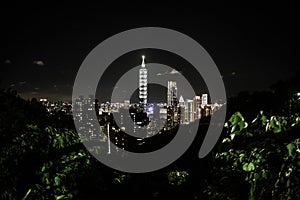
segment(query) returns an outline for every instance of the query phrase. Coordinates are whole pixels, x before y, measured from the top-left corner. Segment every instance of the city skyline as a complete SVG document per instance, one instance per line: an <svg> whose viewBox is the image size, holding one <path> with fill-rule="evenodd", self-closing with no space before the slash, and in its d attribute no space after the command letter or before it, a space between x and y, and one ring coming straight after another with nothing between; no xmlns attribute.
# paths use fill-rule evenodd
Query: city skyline
<svg viewBox="0 0 300 200"><path fill-rule="evenodd" d="M86 97L82 95L78 96L75 100L75 104L64 102L51 102L44 98L40 99L40 101L47 109L48 113L62 111L70 115L75 111L75 118L83 119L84 113L84 107L88 105L88 111L93 110L100 116L104 113L119 113L121 109L126 109L135 108L137 113L139 112L146 113L149 118L150 124L156 121L153 117L153 113L159 114L160 123L154 127L163 127L169 115L172 122L171 126L175 126L177 123L184 124L188 124L198 119L212 115L216 110L220 109L225 102L220 104L217 102L209 102L208 94L204 93L193 96L192 99L188 98L184 98L182 94L178 95L178 88L182 88L174 80L174 76L171 80L166 80L167 84L166 86L160 85L168 90L163 94L166 96L166 101L148 102L148 78L152 77L147 75L151 72L151 65L155 67L155 63L150 63L149 71L145 63L146 55L141 55L142 60L141 64L137 66L135 71L130 71L136 74L138 86L137 87L139 103L132 101L132 98L123 100L118 102L104 101L99 101L94 94L91 94ZM166 71L166 69L171 69L167 66L159 65L156 69L160 66L165 70L164 74L180 75L181 73L172 68L170 72ZM163 74L155 72L155 76L162 76ZM133 124L136 124L135 117L134 113ZM133 131L136 132L136 128L135 125ZM123 117L121 117L121 121L123 121ZM159 109L154 109L155 106ZM156 133L158 130L155 131L151 130ZM94 134L92 130L91 135Z"/></svg>
<svg viewBox="0 0 300 200"><path fill-rule="evenodd" d="M144 49L142 50L132 51L120 57L112 63L99 80L96 96L101 102L111 101L111 97L118 99L113 101L123 102L122 96L126 95L128 99L137 103L140 102L139 91L140 88L139 81L143 82L146 80L140 80L141 60L142 55L146 56L147 61L145 64L145 68L147 71L147 76L144 75L147 79L147 102L167 102L167 98L164 94L167 90L167 81L170 80L176 81L180 86L188 86L190 89L182 87L178 87L178 94L182 94L188 98L193 98L193 91L198 94L204 93L208 93L207 86L199 73L186 61L178 56L166 51L150 49ZM128 90L126 84L129 79L135 90L134 92ZM127 59L131 60L131 63L126 63Z"/></svg>
<svg viewBox="0 0 300 200"><path fill-rule="evenodd" d="M296 3L248 4L244 6L219 2L210 7L196 2L167 3L150 1L109 6L105 4L75 7L68 5L29 7L2 7L0 14L1 29L0 46L0 172L0 199L135 199L213 199L300 199L300 71L298 58L299 22L299 10Z"/></svg>
<svg viewBox="0 0 300 200"><path fill-rule="evenodd" d="M181 6L173 9L176 15L167 17L144 17L144 19L127 17L110 22L106 22L106 15L93 8L80 17L76 15L84 11L77 9L71 10L57 9L55 13L45 10L26 11L21 9L4 9L1 16L5 37L1 37L1 55L0 59L1 73L1 88L9 88L16 89L21 96L27 99L32 97L59 100L67 100L71 98L72 85L77 71L86 55L99 43L110 36L128 29L145 26L155 26L164 27L180 31L190 36L196 40L207 50L218 66L224 81L228 98L235 95L244 90L251 91L268 90L271 85L281 80L289 79L298 69L295 42L298 37L298 32L295 27L297 16L293 8L277 6L266 9L259 9L255 11L248 9L202 9L198 12L190 12L183 19L178 15L182 10ZM132 62L132 58L128 56L126 64L138 65L139 63ZM147 57L148 61L155 59L154 54ZM120 65L118 69L125 66ZM96 27L95 24L102 24Z"/></svg>

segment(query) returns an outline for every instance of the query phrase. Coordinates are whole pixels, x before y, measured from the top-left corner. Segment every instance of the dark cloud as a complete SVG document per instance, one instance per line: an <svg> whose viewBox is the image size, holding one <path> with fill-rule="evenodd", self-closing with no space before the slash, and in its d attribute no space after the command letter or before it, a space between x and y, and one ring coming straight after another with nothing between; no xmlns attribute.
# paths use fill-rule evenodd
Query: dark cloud
<svg viewBox="0 0 300 200"><path fill-rule="evenodd" d="M34 64L38 66L45 66L45 65L44 61L40 60L34 60L33 63Z"/></svg>
<svg viewBox="0 0 300 200"><path fill-rule="evenodd" d="M3 61L5 62L3 63L7 64L11 64L12 63L11 60L7 59Z"/></svg>
<svg viewBox="0 0 300 200"><path fill-rule="evenodd" d="M167 71L162 73L160 72L155 75L157 76L169 75L173 75L180 74L180 72L174 69L170 70L172 71Z"/></svg>
<svg viewBox="0 0 300 200"><path fill-rule="evenodd" d="M24 85L28 83L25 81L21 81L20 80L19 85Z"/></svg>

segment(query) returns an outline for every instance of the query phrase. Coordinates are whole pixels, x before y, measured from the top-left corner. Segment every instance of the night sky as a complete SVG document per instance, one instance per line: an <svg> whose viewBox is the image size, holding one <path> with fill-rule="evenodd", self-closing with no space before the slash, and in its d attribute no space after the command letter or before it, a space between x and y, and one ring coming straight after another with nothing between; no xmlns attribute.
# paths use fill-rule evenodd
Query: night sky
<svg viewBox="0 0 300 200"><path fill-rule="evenodd" d="M122 31L134 28L152 26L170 28L181 32L191 37L200 43L211 56L219 68L225 84L227 96L233 96L244 90L252 91L261 90L267 90L269 86L280 80L289 79L298 69L298 48L297 43L299 35L299 11L292 5L276 5L260 7L246 7L242 8L232 7L207 8L199 5L190 5L189 8L179 5L161 8L160 5L147 6L136 5L136 7L118 9L105 7L79 8L46 8L34 9L12 8L1 8L0 17L1 22L0 69L0 88L9 88L16 89L23 98L46 98L54 100L71 100L72 86L77 72L83 60L94 47L107 38ZM136 63L140 62L140 56L136 60L132 58L124 61L128 65L136 66ZM115 71L119 71L117 66Z"/></svg>

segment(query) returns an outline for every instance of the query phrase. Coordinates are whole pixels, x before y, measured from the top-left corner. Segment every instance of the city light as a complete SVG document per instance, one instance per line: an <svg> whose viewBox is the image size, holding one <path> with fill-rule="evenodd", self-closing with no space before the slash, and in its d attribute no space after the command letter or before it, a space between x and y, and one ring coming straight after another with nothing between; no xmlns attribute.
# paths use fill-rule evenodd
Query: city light
<svg viewBox="0 0 300 200"><path fill-rule="evenodd" d="M145 55L142 55L142 62L139 69L137 82L139 82L139 104L133 103L127 99L122 102L103 102L95 101L94 95L90 95L86 97L81 96L76 99L75 103L72 107L72 110L75 114L75 120L85 122L80 129L82 134L86 135L89 140L94 141L102 141L107 143L107 153L110 154L113 150L109 142L113 142L117 146L116 148L117 152L119 148L126 149L128 144L127 142L128 132L139 134L140 127L146 127L146 134L148 138L158 133L157 127L162 131L158 132L162 134L166 131L171 131L179 125L187 125L195 122L195 121L212 115L214 111L218 110L222 105L210 104L209 101L208 94L197 95L190 99L185 98L181 95L178 94L180 84L173 80L166 80L167 92L166 91L167 102L161 102L149 103L147 90L148 84L148 70L145 65ZM50 106L49 109L50 113L55 107L57 111L58 103L54 107L46 101L41 98L41 102ZM98 116L98 121L93 120L88 117L93 113L96 112ZM96 128L98 122L103 131L98 136ZM138 141L138 145L143 145L147 140ZM60 105L66 107L67 104L61 103ZM83 114L84 109L89 114ZM128 116L128 110L130 114Z"/></svg>

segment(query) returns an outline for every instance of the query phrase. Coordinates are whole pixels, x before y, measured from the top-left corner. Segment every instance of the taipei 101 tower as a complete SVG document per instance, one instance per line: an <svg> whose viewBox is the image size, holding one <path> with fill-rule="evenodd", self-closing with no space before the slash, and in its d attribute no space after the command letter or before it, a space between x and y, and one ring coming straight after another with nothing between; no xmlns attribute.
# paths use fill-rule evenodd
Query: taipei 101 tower
<svg viewBox="0 0 300 200"><path fill-rule="evenodd" d="M143 54L142 58L142 62L141 67L139 70L139 101L141 107L142 105L143 109L146 109L147 103L147 71L145 64L145 57Z"/></svg>

